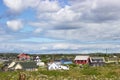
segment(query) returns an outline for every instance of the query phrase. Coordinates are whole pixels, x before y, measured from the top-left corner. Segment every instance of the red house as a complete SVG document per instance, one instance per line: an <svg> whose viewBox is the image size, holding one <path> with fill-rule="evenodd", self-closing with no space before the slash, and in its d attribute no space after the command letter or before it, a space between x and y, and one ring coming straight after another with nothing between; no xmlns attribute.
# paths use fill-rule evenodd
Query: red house
<svg viewBox="0 0 120 80"><path fill-rule="evenodd" d="M19 60L30 60L30 56L24 53L22 53L17 56Z"/></svg>
<svg viewBox="0 0 120 80"><path fill-rule="evenodd" d="M76 56L74 60L76 64L88 64L90 60L89 57L90 56Z"/></svg>

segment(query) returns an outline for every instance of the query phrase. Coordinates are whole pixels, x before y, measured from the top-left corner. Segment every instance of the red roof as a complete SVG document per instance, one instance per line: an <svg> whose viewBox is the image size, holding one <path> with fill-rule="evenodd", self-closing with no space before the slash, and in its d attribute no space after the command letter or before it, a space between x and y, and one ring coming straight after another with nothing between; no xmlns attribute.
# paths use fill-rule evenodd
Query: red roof
<svg viewBox="0 0 120 80"><path fill-rule="evenodd" d="M18 55L18 58L22 58L29 59L30 57L30 56L24 53L22 53Z"/></svg>

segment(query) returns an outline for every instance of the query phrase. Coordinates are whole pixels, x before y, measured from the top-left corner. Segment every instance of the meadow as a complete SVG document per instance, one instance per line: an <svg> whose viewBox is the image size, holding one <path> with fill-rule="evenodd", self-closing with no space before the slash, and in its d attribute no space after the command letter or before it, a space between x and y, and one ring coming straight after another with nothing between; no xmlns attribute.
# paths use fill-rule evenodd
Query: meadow
<svg viewBox="0 0 120 80"><path fill-rule="evenodd" d="M66 70L55 70L57 71L53 70L49 71L45 68L39 67L38 71L12 71L2 72L1 70L0 75L0 80L120 80L120 65L118 64L108 64L101 67L93 67L88 65L84 65L81 69L78 65L72 64L73 65L68 65L70 66L70 70L64 71ZM22 76L24 79L21 78L21 74Z"/></svg>

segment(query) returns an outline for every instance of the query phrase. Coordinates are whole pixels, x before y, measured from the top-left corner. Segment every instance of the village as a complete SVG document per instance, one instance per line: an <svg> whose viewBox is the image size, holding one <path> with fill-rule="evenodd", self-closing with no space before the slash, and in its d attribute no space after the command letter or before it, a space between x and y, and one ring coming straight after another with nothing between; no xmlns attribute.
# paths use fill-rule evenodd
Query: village
<svg viewBox="0 0 120 80"><path fill-rule="evenodd" d="M120 65L119 64L120 62L120 58L119 54L98 54L100 53L92 54L46 54L42 55L38 54L32 54L21 53L17 54L0 54L0 74L1 80L65 80L63 79L70 80L99 80L107 80L111 79L114 80L118 80L120 79L119 75L120 69L119 70ZM23 78L25 79L22 79Z"/></svg>
<svg viewBox="0 0 120 80"><path fill-rule="evenodd" d="M115 56L109 57L110 58L106 57L96 56L82 55L84 54L80 55L76 55L75 57L75 55L71 57L64 58L64 57L55 58L55 56L52 56L50 59L50 57L46 59L39 56L33 56L35 57L29 56L30 55L24 53L20 53L20 54L16 56L16 58L9 60L5 59L1 59L1 63L3 63L3 66L1 68L2 71L14 71L18 70L33 71L38 71L38 68L41 67L46 69L47 70L70 70L70 66L68 65L78 65L81 69L84 65L88 65L93 67L97 67L106 65L111 63L115 64L119 64L120 60L119 57Z"/></svg>

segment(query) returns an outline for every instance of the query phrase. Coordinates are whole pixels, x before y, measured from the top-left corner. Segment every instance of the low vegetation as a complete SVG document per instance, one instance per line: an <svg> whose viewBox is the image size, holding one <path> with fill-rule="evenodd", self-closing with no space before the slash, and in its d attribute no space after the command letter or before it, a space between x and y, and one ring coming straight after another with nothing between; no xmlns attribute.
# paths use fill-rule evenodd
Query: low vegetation
<svg viewBox="0 0 120 80"><path fill-rule="evenodd" d="M21 78L25 78L25 80L115 80L120 80L120 68L119 70L120 65L118 64L119 65L113 64L108 64L110 65L106 65L102 67L93 67L86 65L85 65L82 67L81 67L77 65L68 65L70 66L70 70L58 70L54 71L54 70L49 71L45 68L40 68L38 69L40 70L31 72L25 71L12 71L4 72L0 72L0 80L24 80L24 79Z"/></svg>

